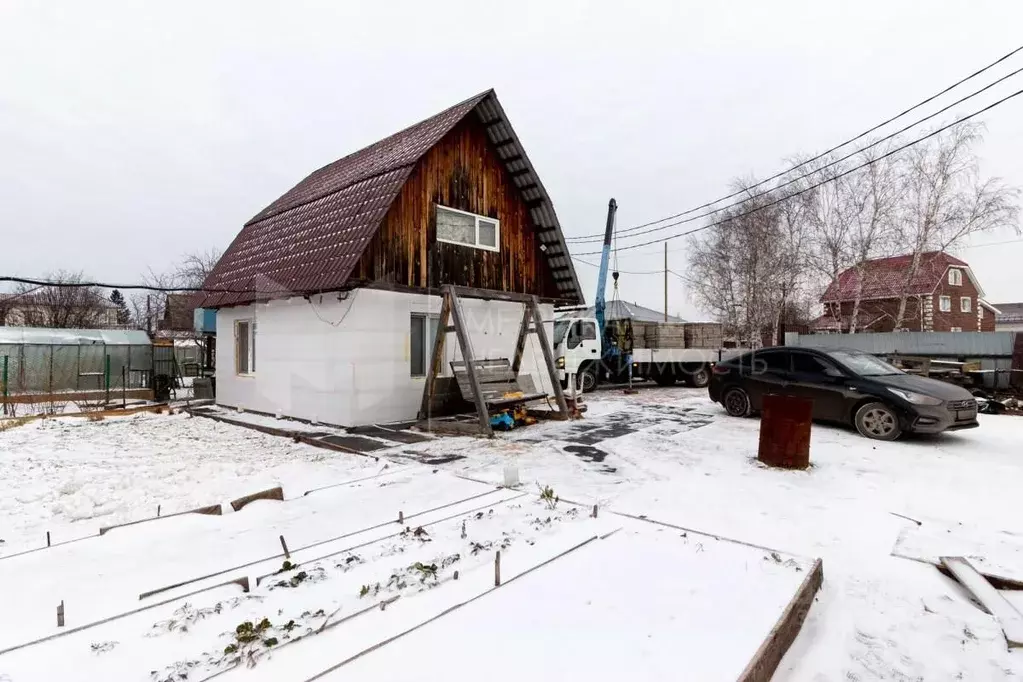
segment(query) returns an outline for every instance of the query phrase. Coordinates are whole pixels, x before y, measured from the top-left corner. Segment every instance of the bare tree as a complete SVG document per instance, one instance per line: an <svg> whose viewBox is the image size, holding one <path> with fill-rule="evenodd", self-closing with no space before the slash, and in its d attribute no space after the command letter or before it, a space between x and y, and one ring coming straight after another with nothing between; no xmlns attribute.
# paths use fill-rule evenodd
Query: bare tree
<svg viewBox="0 0 1023 682"><path fill-rule="evenodd" d="M788 202L774 203L776 198L769 193L758 197L749 189L748 198L740 205L722 213L723 222L708 229L707 235L692 239L690 262L690 283L697 298L705 308L737 335L742 343L758 347L765 332L771 331L776 336L781 315L788 298L797 299L803 268L800 256L804 238L802 209ZM752 188L752 182L736 182L738 188Z"/></svg>
<svg viewBox="0 0 1023 682"><path fill-rule="evenodd" d="M84 285L85 279L82 272L73 272L61 270L47 275L46 280L55 284L41 287L22 285L15 292L16 303L11 305L23 310L23 325L28 326L36 326L56 328L75 328L80 329L98 327L103 321L105 310L105 298L99 288Z"/></svg>
<svg viewBox="0 0 1023 682"><path fill-rule="evenodd" d="M898 225L900 243L909 246L912 259L898 295L900 299L895 326L901 328L906 317L908 293L911 284L924 265L922 255L930 250L944 251L955 247L971 235L1003 227L1010 227L1019 233L1019 190L1006 185L998 178L981 179L975 149L982 140L982 124L964 123L913 147L908 151L903 176L902 200L899 208Z"/></svg>
<svg viewBox="0 0 1023 682"><path fill-rule="evenodd" d="M866 167L845 177L840 189L843 195L843 208L850 226L848 247L856 276L853 304L850 316L849 333L856 333L863 295L866 286L874 284L868 281L871 271L864 266L869 260L888 253L895 245L894 234L896 210L901 199L899 177L900 165L896 157L885 157L886 150L873 148L860 153L859 159Z"/></svg>
<svg viewBox="0 0 1023 682"><path fill-rule="evenodd" d="M142 276L143 283L154 288L171 290L176 289L193 289L201 287L221 256L222 252L214 249L192 252L184 255L180 263L171 271L160 273L150 268ZM158 321L164 318L167 305L167 292L140 292L132 295L130 301L131 317L134 325L139 329L145 330L152 334L156 332Z"/></svg>
<svg viewBox="0 0 1023 682"><path fill-rule="evenodd" d="M174 278L178 286L193 288L200 288L221 257L223 252L218 249L210 249L203 251L199 251L186 254L181 263L174 272Z"/></svg>
<svg viewBox="0 0 1023 682"><path fill-rule="evenodd" d="M808 269L825 287L831 283L839 287L843 273L852 269L855 288L850 314L849 333L856 333L862 298L870 272L864 265L869 260L888 253L894 246L894 214L899 201L899 167L895 157L885 157L888 148L864 150L852 161L858 165L867 164L863 169L849 172L847 163L835 163L834 157L825 157L812 163L816 170L791 191L796 192L805 187L819 186L803 191L799 198L807 234L805 256ZM830 305L824 310L833 317L841 330L843 314L841 306Z"/></svg>

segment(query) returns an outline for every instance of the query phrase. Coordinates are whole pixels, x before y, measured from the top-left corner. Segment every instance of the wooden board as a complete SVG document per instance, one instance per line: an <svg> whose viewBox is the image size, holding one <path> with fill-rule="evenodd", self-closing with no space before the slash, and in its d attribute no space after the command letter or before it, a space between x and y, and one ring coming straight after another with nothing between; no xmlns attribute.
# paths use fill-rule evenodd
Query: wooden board
<svg viewBox="0 0 1023 682"><path fill-rule="evenodd" d="M941 563L984 607L999 623L1006 638L1009 648L1023 647L1023 615L1014 607L963 557L941 557Z"/></svg>
<svg viewBox="0 0 1023 682"><path fill-rule="evenodd" d="M782 659L799 633L815 597L823 582L822 560L817 559L809 573L784 611L739 678L739 682L769 682Z"/></svg>

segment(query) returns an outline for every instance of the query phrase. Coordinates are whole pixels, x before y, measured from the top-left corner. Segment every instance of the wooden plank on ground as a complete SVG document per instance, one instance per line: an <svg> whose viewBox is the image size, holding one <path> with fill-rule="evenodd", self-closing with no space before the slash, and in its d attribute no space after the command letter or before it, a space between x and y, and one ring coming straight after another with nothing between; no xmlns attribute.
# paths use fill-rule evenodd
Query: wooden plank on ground
<svg viewBox="0 0 1023 682"><path fill-rule="evenodd" d="M965 557L941 557L941 563L984 607L999 623L1006 638L1009 648L1023 647L1023 615L1014 607L979 573Z"/></svg>
<svg viewBox="0 0 1023 682"><path fill-rule="evenodd" d="M234 500L230 503L234 511L239 511L252 502L259 500L266 500L283 501L283 488L279 486L277 487L268 489L244 496Z"/></svg>
<svg viewBox="0 0 1023 682"><path fill-rule="evenodd" d="M176 517L187 514L222 515L222 508L220 504L216 504L179 512L127 522L110 526L101 527L99 530L99 535L104 535L111 530L124 527L136 525L153 521L157 521Z"/></svg>
<svg viewBox="0 0 1023 682"><path fill-rule="evenodd" d="M738 679L738 682L769 682L782 659L799 633L817 592L821 587L823 579L822 561L818 558L810 571L770 632Z"/></svg>

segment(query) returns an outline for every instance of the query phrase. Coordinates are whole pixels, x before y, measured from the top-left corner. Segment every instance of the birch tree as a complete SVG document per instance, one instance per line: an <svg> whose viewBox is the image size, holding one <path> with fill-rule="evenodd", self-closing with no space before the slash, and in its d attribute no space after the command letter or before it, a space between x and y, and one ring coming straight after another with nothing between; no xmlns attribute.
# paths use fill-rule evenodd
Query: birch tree
<svg viewBox="0 0 1023 682"><path fill-rule="evenodd" d="M897 223L899 241L909 248L912 258L899 292L899 304L895 327L901 328L905 319L910 285L922 268L922 255L929 251L942 251L954 248L970 236L995 229L1008 227L1019 233L1019 189L1007 186L998 178L983 179L979 172L975 148L983 141L983 128L981 124L963 123L908 149L902 174L901 202L898 208Z"/></svg>
<svg viewBox="0 0 1023 682"><path fill-rule="evenodd" d="M741 343L756 347L761 346L763 333L770 329L776 336L780 319L787 298L796 299L802 273L801 252L805 235L800 207L784 202L772 205L776 200L775 195L752 196L756 192L748 191L749 197L742 204L717 215L714 226L703 236L692 238L689 266L692 290L700 304L737 335ZM737 186L749 188L752 183L744 182Z"/></svg>

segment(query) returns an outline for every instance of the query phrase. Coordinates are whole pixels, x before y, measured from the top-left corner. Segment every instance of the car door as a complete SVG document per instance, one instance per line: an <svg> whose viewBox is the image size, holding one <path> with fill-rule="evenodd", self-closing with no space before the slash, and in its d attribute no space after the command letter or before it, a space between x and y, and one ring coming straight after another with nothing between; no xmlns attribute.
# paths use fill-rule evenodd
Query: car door
<svg viewBox="0 0 1023 682"><path fill-rule="evenodd" d="M808 352L792 351L791 355L792 365L789 390L791 395L811 399L813 403L812 412L813 419L828 421L846 421L846 389L847 377L837 366L822 356Z"/></svg>
<svg viewBox="0 0 1023 682"><path fill-rule="evenodd" d="M581 340L580 346L586 359L595 360L600 360L600 342L597 336L596 325L594 321L583 320L578 323L580 326L580 331L579 335Z"/></svg>
<svg viewBox="0 0 1023 682"><path fill-rule="evenodd" d="M787 394L790 370L789 350L769 349L752 353L750 366L744 369L749 372L745 382L752 409L757 410L762 409L763 396L769 394Z"/></svg>

